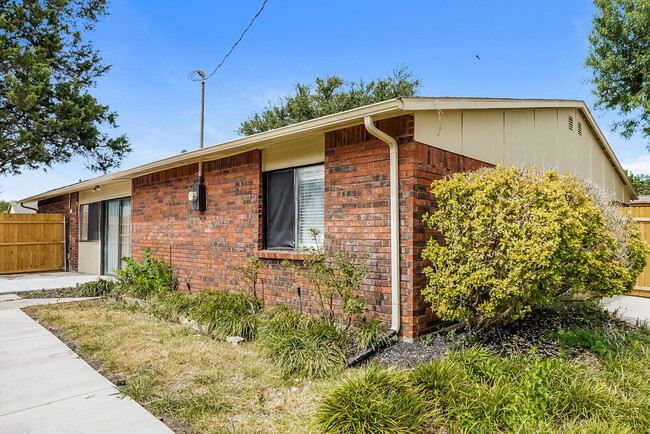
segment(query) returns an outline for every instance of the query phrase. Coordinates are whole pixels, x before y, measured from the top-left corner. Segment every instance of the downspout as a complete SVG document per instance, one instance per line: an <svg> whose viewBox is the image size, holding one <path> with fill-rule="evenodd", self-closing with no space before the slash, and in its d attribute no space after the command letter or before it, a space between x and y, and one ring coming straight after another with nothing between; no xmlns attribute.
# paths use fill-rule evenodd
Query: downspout
<svg viewBox="0 0 650 434"><path fill-rule="evenodd" d="M396 335L399 333L401 324L401 301L400 278L400 251L399 228L400 224L399 215L399 190L398 149L397 143L395 139L384 132L375 127L372 116L364 116L364 123L366 130L372 135L385 143L389 146L390 156L390 167L389 171L390 187L390 237L391 259L391 326L390 335Z"/></svg>

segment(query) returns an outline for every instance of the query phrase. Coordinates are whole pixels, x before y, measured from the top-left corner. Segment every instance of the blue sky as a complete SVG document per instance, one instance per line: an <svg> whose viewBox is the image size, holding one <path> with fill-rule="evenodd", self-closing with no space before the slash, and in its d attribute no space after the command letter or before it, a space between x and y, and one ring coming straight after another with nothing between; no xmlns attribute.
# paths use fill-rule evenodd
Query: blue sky
<svg viewBox="0 0 650 434"><path fill-rule="evenodd" d="M240 122L292 90L295 82L312 82L315 77L335 74L350 80L369 79L388 74L396 65L406 65L423 81L420 96L453 96L582 99L594 110L588 73L583 67L591 18L596 10L588 0L530 2L526 1L475 1L455 2L435 0L386 1L374 0L312 2L301 0L269 0L263 13L221 69L206 85L206 146L237 137L236 129ZM121 164L124 169L198 147L199 84L186 79L189 72L198 68L212 70L244 29L260 6L261 1L140 1L114 0L109 6L110 15L102 18L91 38L107 63L113 65L108 75L100 80L93 94L119 113L120 133L127 133L134 150ZM0 177L0 198L16 199L99 175L86 170L81 159L43 171L28 171L19 176ZM638 136L628 141L609 131L617 114L592 111L622 164L636 172L650 173L650 157L644 140Z"/></svg>

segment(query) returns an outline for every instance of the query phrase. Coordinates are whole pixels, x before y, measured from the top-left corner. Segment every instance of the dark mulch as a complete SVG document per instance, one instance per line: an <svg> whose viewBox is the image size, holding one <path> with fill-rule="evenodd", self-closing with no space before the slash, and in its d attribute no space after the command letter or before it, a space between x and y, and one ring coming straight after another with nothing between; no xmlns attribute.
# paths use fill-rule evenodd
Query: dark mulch
<svg viewBox="0 0 650 434"><path fill-rule="evenodd" d="M627 324L612 317L595 304L579 302L563 302L550 307L536 309L523 318L490 334L472 335L465 333L456 333L452 339L443 334L426 340L431 342L416 341L412 343L400 342L379 352L374 359L380 363L402 367L410 367L446 355L448 351L479 344L497 354L505 356L521 354L536 354L545 357L578 357L587 350L562 348L553 336L557 331L579 328L595 328L611 325L622 328L629 328Z"/></svg>
<svg viewBox="0 0 650 434"><path fill-rule="evenodd" d="M576 302L567 302L546 308L540 308L533 311L525 317L488 335L484 335L467 341L483 345L496 353L506 356L511 355L532 353L547 357L564 357L568 355L567 350L559 346L553 334L561 330L580 328L598 328L609 324L624 328L628 327L624 323L612 317L595 304ZM573 350L573 355L577 355L580 351Z"/></svg>
<svg viewBox="0 0 650 434"><path fill-rule="evenodd" d="M438 336L431 339L431 342L426 344L422 341L410 342L399 342L381 351L376 355L375 360L382 364L393 365L400 367L411 367L421 363L424 363L436 358L446 355L453 344L447 337L442 336Z"/></svg>

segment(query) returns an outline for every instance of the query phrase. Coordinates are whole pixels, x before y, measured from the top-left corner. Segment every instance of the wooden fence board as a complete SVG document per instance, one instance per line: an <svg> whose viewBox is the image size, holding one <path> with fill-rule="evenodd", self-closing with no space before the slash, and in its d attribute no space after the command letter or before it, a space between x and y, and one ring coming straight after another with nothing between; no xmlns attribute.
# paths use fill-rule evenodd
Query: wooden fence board
<svg viewBox="0 0 650 434"><path fill-rule="evenodd" d="M49 271L57 271L65 269L65 217L60 214L0 214L0 274Z"/></svg>
<svg viewBox="0 0 650 434"><path fill-rule="evenodd" d="M624 210L629 211L634 219L641 228L643 236L646 242L650 244L650 203L648 206L642 205L638 205L628 208L624 208ZM638 278L634 289L630 294L645 297L650 297L650 255L648 255L648 264Z"/></svg>

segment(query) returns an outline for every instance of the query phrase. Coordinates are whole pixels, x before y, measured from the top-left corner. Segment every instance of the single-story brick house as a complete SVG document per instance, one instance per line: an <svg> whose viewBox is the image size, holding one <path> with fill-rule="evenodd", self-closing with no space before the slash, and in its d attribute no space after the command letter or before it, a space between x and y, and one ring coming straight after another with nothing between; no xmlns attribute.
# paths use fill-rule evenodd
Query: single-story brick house
<svg viewBox="0 0 650 434"><path fill-rule="evenodd" d="M422 214L435 208L435 198L428 192L431 182L452 173L498 164L533 164L590 179L614 192L621 204L637 197L619 162L583 101L457 98L398 98L211 146L25 198L22 202L37 201L39 212L65 213L68 217L68 268L79 272L108 274L121 266L120 256L141 257L144 249L150 247L154 256L172 264L182 290L235 287L242 282L236 267L244 264L250 254L269 260L263 278L265 304L298 304L296 287L302 287L303 303L309 309L315 301L305 278L298 278L279 264L284 260L301 261L300 247L310 244L308 228L320 228L330 248L347 250L354 256L369 254L370 273L362 290L371 313L391 323L404 339L414 338L431 328L435 318L419 292L425 285L421 252L432 232L422 222ZM203 173L204 195L196 186L200 167Z"/></svg>

